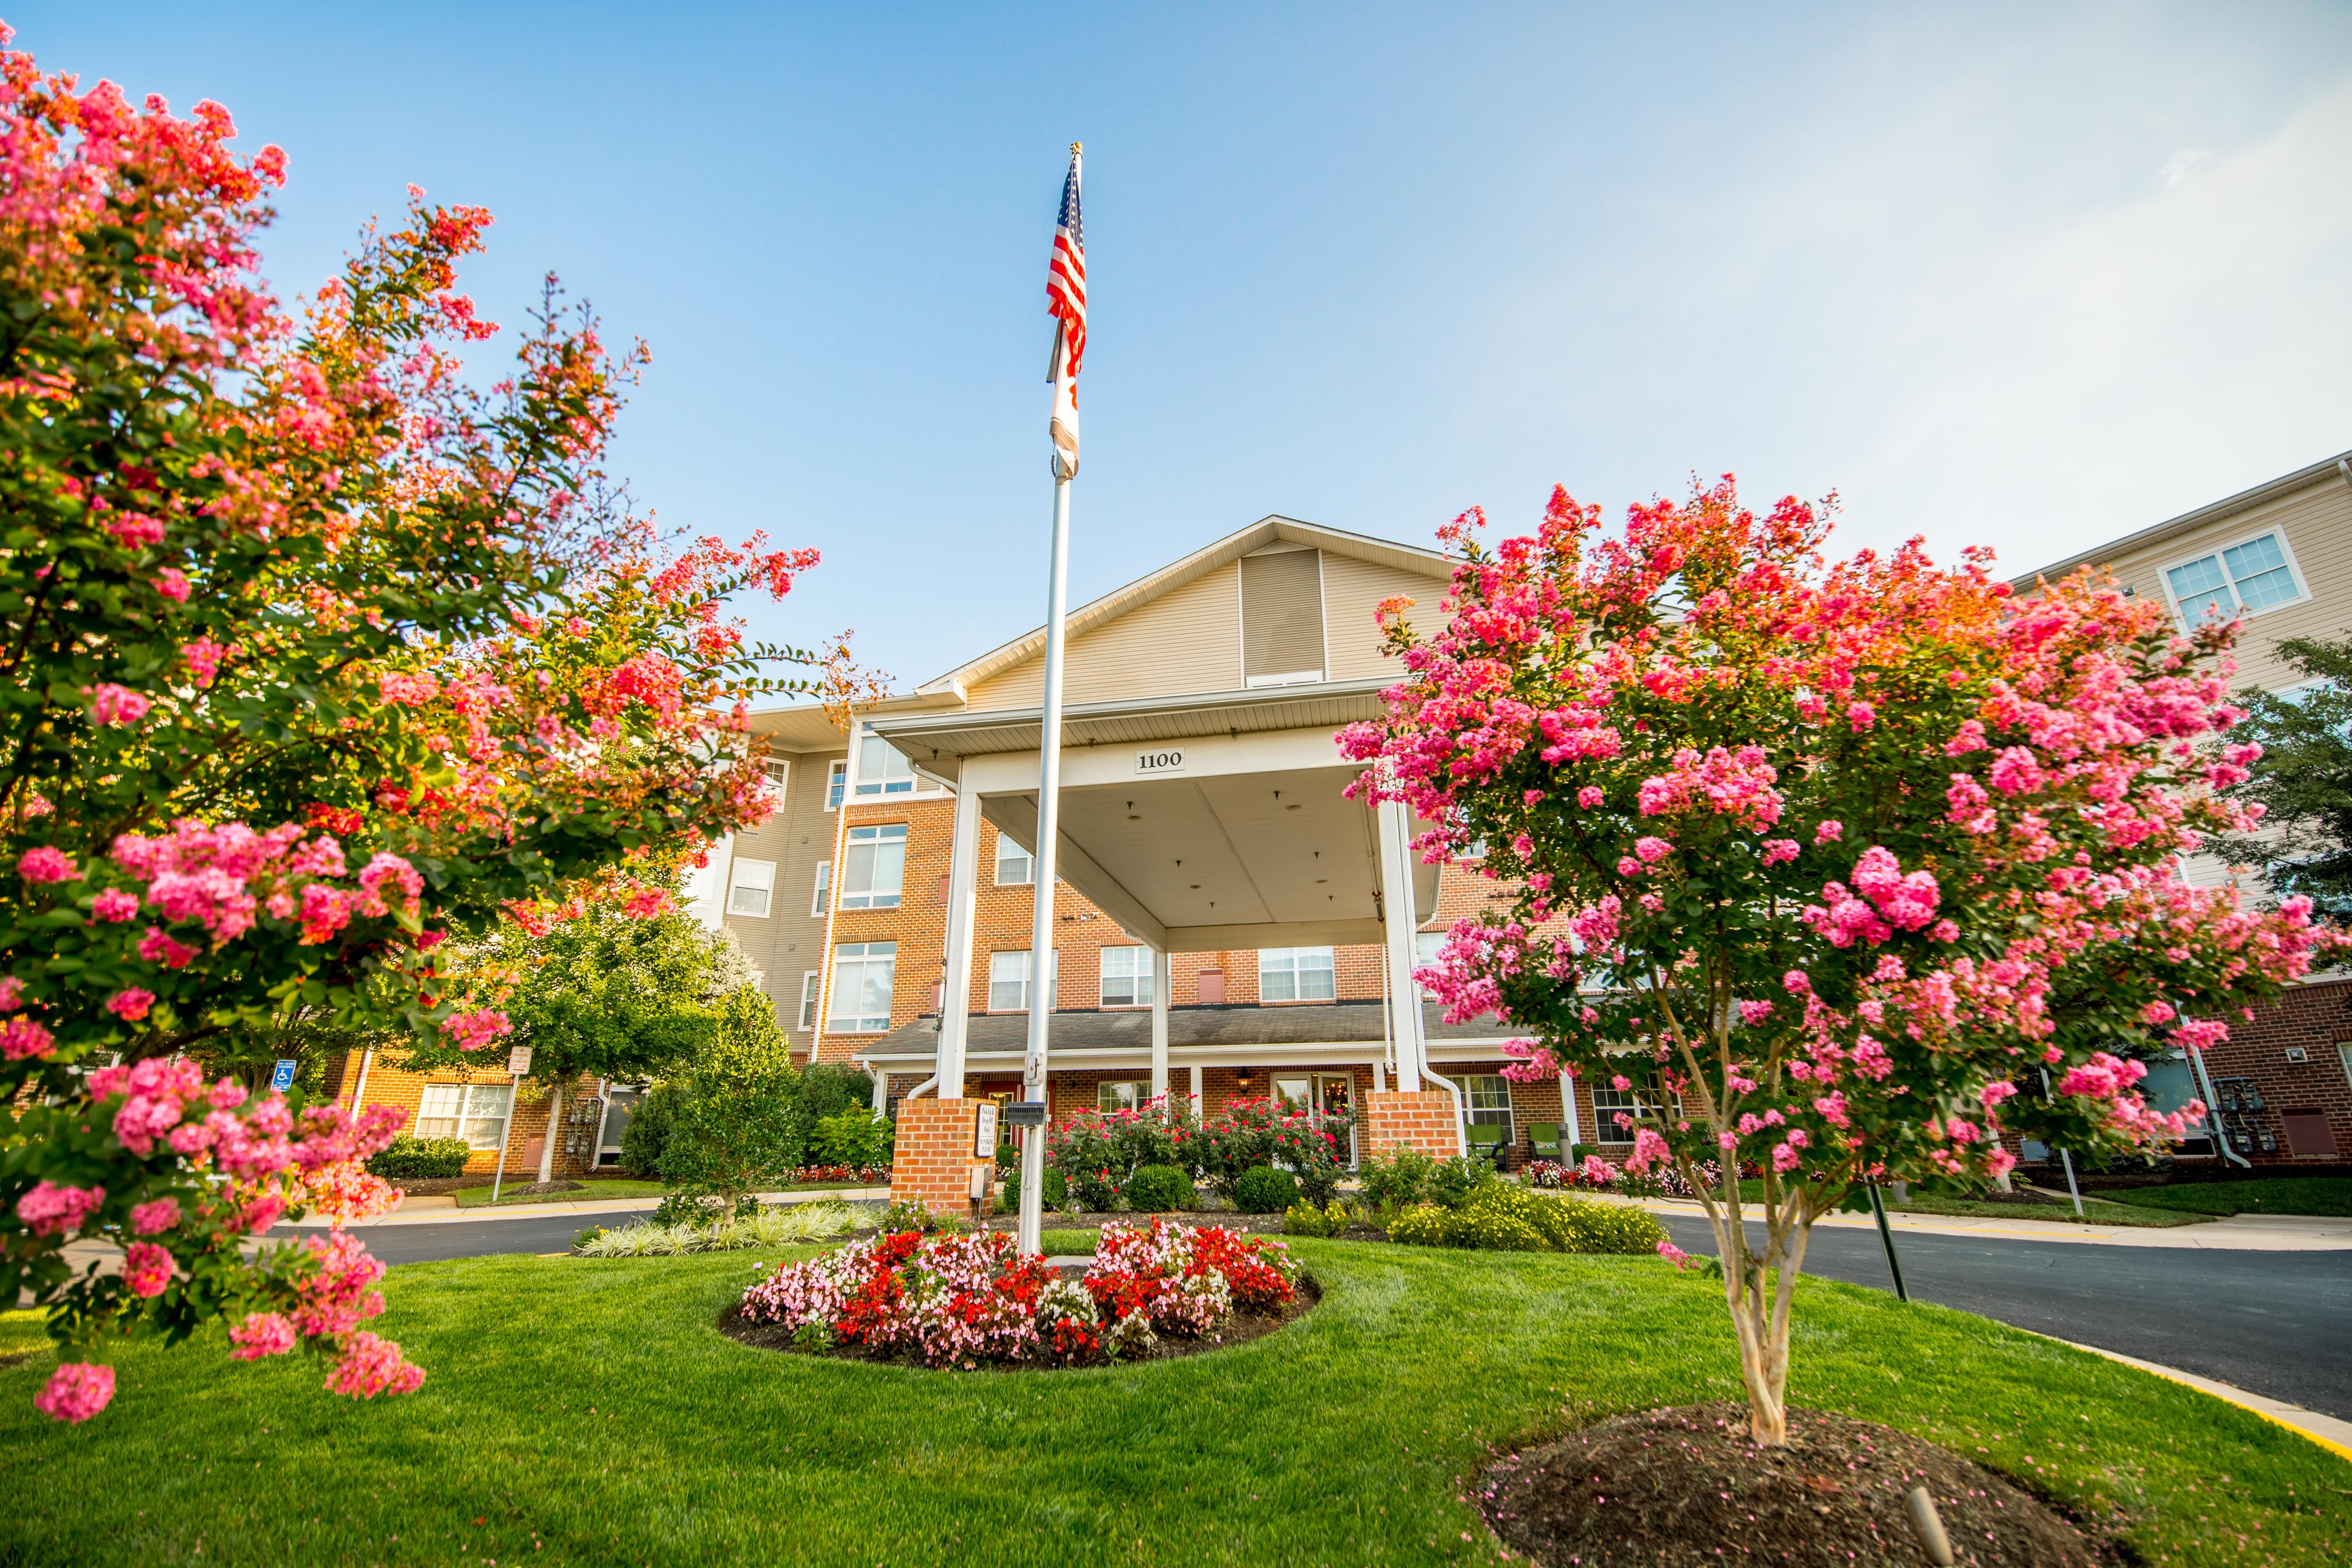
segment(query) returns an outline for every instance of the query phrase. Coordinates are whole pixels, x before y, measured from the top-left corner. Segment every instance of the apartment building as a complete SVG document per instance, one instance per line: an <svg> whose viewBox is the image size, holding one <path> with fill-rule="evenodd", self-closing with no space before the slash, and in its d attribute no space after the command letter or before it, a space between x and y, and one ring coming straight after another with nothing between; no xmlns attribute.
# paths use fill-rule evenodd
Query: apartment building
<svg viewBox="0 0 2352 1568"><path fill-rule="evenodd" d="M2352 635L2352 452L2335 457L2021 576L2013 584L2021 595L2087 566L2112 574L2129 594L2160 600L2185 630L2210 617L2242 617L2235 679L2241 690L2291 691L2303 679L2276 651L2280 641L2295 637L2335 639ZM2241 1166L2323 1167L2352 1158L2352 977L2335 970L2310 980L2249 1022L2233 1022L2231 1039L2210 1052L2200 1068L2181 1052L2153 1065L2148 1084L2158 1102L2171 1110L2196 1097L2217 1108L2204 1135L2185 1141L2177 1152L2185 1162ZM2237 884L2250 899L2265 894L2257 872L2233 868L2209 853L2186 859L2181 875L2194 886ZM2028 1160L2049 1152L2027 1144Z"/></svg>

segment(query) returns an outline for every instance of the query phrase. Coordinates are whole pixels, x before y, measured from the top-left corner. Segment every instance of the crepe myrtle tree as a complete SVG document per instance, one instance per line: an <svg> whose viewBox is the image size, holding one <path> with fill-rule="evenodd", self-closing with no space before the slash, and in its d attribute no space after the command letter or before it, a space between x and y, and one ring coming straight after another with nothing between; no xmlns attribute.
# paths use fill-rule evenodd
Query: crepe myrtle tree
<svg viewBox="0 0 2352 1568"><path fill-rule="evenodd" d="M325 1347L338 1356L329 1387L357 1397L415 1387L424 1374L362 1325L381 1310L380 1268L347 1233L247 1251L245 1237L306 1209L341 1220L379 1211L399 1195L361 1168L399 1131L402 1113L294 1103L198 1067L209 1046L273 1024L327 1021L483 1047L508 1029L496 1005L436 971L435 947L512 918L606 901L640 914L667 908L676 863L771 809L741 719L748 698L781 688L761 662L817 656L746 646L720 601L753 584L781 595L814 554L702 540L671 552L611 493L599 467L636 353L608 353L585 317L548 306L519 338L513 368L484 390L466 382L457 351L497 332L455 288L457 261L479 247L488 213L422 200L291 315L257 274L254 239L287 164L276 147L239 156L228 112L207 101L188 119L39 68L0 37L0 1300L45 1306L62 1364L35 1403L59 1419L88 1419L112 1397L107 1347L134 1332L176 1341L225 1319L240 1358ZM74 1267L64 1249L80 1237L121 1241L122 1258ZM836 656L817 684L850 679Z"/></svg>
<svg viewBox="0 0 2352 1568"><path fill-rule="evenodd" d="M2125 1053L2166 1040L2197 1049L2340 944L2298 900L2265 914L2179 880L2177 858L2252 815L2216 794L2243 778L2255 749L2228 744L2228 626L2177 636L2161 607L2082 573L2017 603L1974 549L1957 571L1933 567L1918 546L1825 563L1826 510L1785 499L1761 516L1741 507L1729 477L1688 500L1632 507L1622 539L1600 538L1600 511L1557 491L1537 534L1482 546L1475 511L1443 531L1458 558L1439 631L1417 636L1396 600L1381 609L1389 642L1409 673L1384 696L1385 715L1343 732L1348 755L1374 763L1358 787L1442 824L1421 840L1430 858L1483 837L1506 906L1458 922L1423 978L1455 1020L1493 1009L1532 1037L1513 1046L1515 1078L1591 1074L1633 1092L1640 1110L1615 1117L1635 1171L1671 1166L1700 1194L1717 1239L1757 1442L1783 1443L1790 1304L1811 1224L1865 1182L1902 1178L1945 1191L2003 1174L2006 1134L2084 1150L2137 1146L2177 1133L2202 1107L2161 1115L2133 1087L2146 1070ZM1760 1205L1742 1199L1741 1163L1762 1166ZM1765 1244L1751 1248L1743 1220L1760 1207Z"/></svg>

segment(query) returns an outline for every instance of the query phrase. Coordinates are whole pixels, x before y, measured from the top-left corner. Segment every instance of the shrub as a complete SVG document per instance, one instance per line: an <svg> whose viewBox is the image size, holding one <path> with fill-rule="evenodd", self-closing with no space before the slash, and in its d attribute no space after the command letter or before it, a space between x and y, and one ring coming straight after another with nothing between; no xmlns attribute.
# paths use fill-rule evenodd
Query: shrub
<svg viewBox="0 0 2352 1568"><path fill-rule="evenodd" d="M1192 1135L1189 1122L1160 1096L1139 1108L1108 1112L1083 1111L1048 1130L1045 1157L1050 1167L1061 1173L1087 1209L1105 1211L1126 1192L1136 1172L1149 1165L1183 1165Z"/></svg>
<svg viewBox="0 0 2352 1568"><path fill-rule="evenodd" d="M867 1072L839 1062L813 1062L802 1071L798 1092L799 1104L808 1123L813 1126L851 1110L871 1110L873 1079ZM836 1163L868 1163L844 1160Z"/></svg>
<svg viewBox="0 0 2352 1568"><path fill-rule="evenodd" d="M1512 1184L1491 1184L1458 1210L1433 1204L1405 1209L1392 1218L1387 1230L1391 1241L1421 1246L1452 1246L1493 1250L1545 1251L1647 1255L1666 1238L1663 1228L1647 1213L1634 1208L1592 1204L1536 1192Z"/></svg>
<svg viewBox="0 0 2352 1568"><path fill-rule="evenodd" d="M457 1138L423 1139L404 1134L366 1162L365 1170L373 1175L392 1181L454 1178L462 1174L472 1151L465 1140Z"/></svg>
<svg viewBox="0 0 2352 1568"><path fill-rule="evenodd" d="M1275 1154L1289 1168L1308 1202L1328 1206L1344 1173L1343 1156L1352 1119L1345 1116L1294 1111L1283 1117L1275 1132Z"/></svg>
<svg viewBox="0 0 2352 1568"><path fill-rule="evenodd" d="M893 1148L893 1123L862 1105L851 1105L816 1121L809 1147L818 1163L856 1169L887 1165Z"/></svg>
<svg viewBox="0 0 2352 1568"><path fill-rule="evenodd" d="M1265 1214L1286 1211L1298 1197L1298 1185L1291 1175L1260 1164L1245 1170L1234 1183L1234 1200L1237 1208L1243 1213Z"/></svg>
<svg viewBox="0 0 2352 1568"><path fill-rule="evenodd" d="M1127 1194L1130 1206L1138 1212L1162 1213L1192 1208L1195 1196L1191 1178L1185 1171L1170 1163L1141 1166L1129 1182Z"/></svg>
<svg viewBox="0 0 2352 1568"><path fill-rule="evenodd" d="M643 1180L658 1178L662 1153L676 1119L677 1104L683 1091L677 1081L666 1081L655 1086L638 1103L623 1134L619 1165L627 1174Z"/></svg>
<svg viewBox="0 0 2352 1568"><path fill-rule="evenodd" d="M1363 1161L1360 1174L1367 1202L1381 1212L1400 1211L1427 1199L1430 1177L1435 1163L1431 1157L1400 1143L1385 1154L1376 1154Z"/></svg>
<svg viewBox="0 0 2352 1568"><path fill-rule="evenodd" d="M1328 1224L1324 1211L1303 1200L1290 1205L1284 1215L1284 1232L1288 1235L1319 1237L1329 1235Z"/></svg>
<svg viewBox="0 0 2352 1568"><path fill-rule="evenodd" d="M573 1244L575 1250L584 1249L603 1237L607 1234L607 1227L593 1226L582 1230L576 1234Z"/></svg>
<svg viewBox="0 0 2352 1568"><path fill-rule="evenodd" d="M747 1248L822 1239L856 1226L863 1213L840 1203L822 1202L757 1209L751 1215L706 1222L642 1223L615 1228L590 1227L574 1241L575 1251L589 1257L661 1256Z"/></svg>
<svg viewBox="0 0 2352 1568"><path fill-rule="evenodd" d="M911 1231L926 1234L960 1228L958 1223L952 1216L939 1214L919 1200L898 1200L891 1203L884 1212L878 1223L881 1229L887 1233Z"/></svg>
<svg viewBox="0 0 2352 1568"><path fill-rule="evenodd" d="M1387 1225L1387 1233L1392 1241L1408 1245L1442 1246L1450 1245L1452 1211L1433 1204L1422 1203L1401 1208L1392 1214Z"/></svg>
<svg viewBox="0 0 2352 1568"><path fill-rule="evenodd" d="M1276 1142L1287 1106L1271 1100L1237 1100L1227 1102L1218 1115L1204 1121L1194 1137L1192 1152L1198 1167L1220 1195L1237 1203L1237 1183L1252 1168L1269 1166L1276 1152Z"/></svg>
<svg viewBox="0 0 2352 1568"><path fill-rule="evenodd" d="M1042 1206L1060 1210L1066 1208L1069 1202L1069 1187L1066 1180L1059 1171L1049 1168L1043 1173L1042 1188ZM1018 1177L1016 1170L1014 1189L1017 1194Z"/></svg>
<svg viewBox="0 0 2352 1568"><path fill-rule="evenodd" d="M1632 1206L1567 1201L1560 1205L1568 1211L1573 1243L1567 1250L1582 1253L1653 1255L1667 1236L1657 1221L1647 1212Z"/></svg>
<svg viewBox="0 0 2352 1568"><path fill-rule="evenodd" d="M747 985L722 1000L724 1033L683 1078L674 1121L664 1141L659 1167L661 1177L692 1194L706 1194L730 1206L795 1170L801 1163L807 1134L795 1091L799 1081L766 995Z"/></svg>
<svg viewBox="0 0 2352 1568"><path fill-rule="evenodd" d="M1469 1156L1457 1156L1433 1163L1429 1178L1429 1196L1448 1208L1461 1208L1499 1182L1493 1165L1485 1159Z"/></svg>

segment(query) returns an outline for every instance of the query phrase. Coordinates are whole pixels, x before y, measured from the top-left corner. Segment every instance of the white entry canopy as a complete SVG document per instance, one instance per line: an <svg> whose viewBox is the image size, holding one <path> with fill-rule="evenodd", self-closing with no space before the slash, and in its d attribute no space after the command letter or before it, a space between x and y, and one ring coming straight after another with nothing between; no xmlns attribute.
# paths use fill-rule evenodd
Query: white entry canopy
<svg viewBox="0 0 2352 1568"><path fill-rule="evenodd" d="M1373 808L1342 795L1362 767L1341 757L1334 735L1344 723L1376 715L1381 680L1074 706L1065 714L1059 867L1061 878L1141 941L1163 952L1382 942L1387 888ZM917 770L979 797L981 813L1023 847L1035 850L1041 711L1026 710L875 717L872 728L913 760ZM1414 925L1435 913L1439 868L1415 864L1410 895Z"/></svg>

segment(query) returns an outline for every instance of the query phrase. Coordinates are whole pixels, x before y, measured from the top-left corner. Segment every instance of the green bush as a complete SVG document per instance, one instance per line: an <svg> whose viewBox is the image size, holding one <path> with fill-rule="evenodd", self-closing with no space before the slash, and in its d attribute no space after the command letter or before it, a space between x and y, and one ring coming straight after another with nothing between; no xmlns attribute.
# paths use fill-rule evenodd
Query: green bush
<svg viewBox="0 0 2352 1568"><path fill-rule="evenodd" d="M870 1074L842 1062L814 1062L802 1071L798 1090L799 1105L808 1124L814 1126L850 1110L871 1110L873 1082ZM882 1163L886 1162L836 1161L842 1163Z"/></svg>
<svg viewBox="0 0 2352 1568"><path fill-rule="evenodd" d="M1582 1253L1654 1255L1659 1243L1667 1238L1662 1226L1647 1211L1633 1206L1553 1199L1568 1211L1574 1243L1566 1249Z"/></svg>
<svg viewBox="0 0 2352 1568"><path fill-rule="evenodd" d="M1539 1193L1511 1184L1496 1183L1482 1188L1475 1197L1456 1210L1433 1204L1402 1210L1392 1218L1387 1230L1391 1240L1412 1245L1461 1247L1490 1250L1631 1254L1653 1253L1665 1234L1651 1215L1635 1208L1593 1204Z"/></svg>
<svg viewBox="0 0 2352 1568"><path fill-rule="evenodd" d="M404 1134L364 1163L371 1174L391 1181L453 1178L463 1174L472 1150L465 1140L457 1138L424 1139Z"/></svg>
<svg viewBox="0 0 2352 1568"><path fill-rule="evenodd" d="M1429 1156L1401 1144L1386 1153L1377 1153L1362 1161L1360 1173L1366 1201L1378 1211L1393 1213L1426 1200L1433 1162Z"/></svg>
<svg viewBox="0 0 2352 1568"><path fill-rule="evenodd" d="M1234 1204L1239 1212L1253 1214L1269 1214L1286 1211L1297 1198L1297 1184L1290 1174L1262 1165L1246 1168L1234 1183Z"/></svg>
<svg viewBox="0 0 2352 1568"><path fill-rule="evenodd" d="M619 1165L627 1174L641 1179L658 1179L662 1154L677 1117L677 1109L683 1093L680 1084L674 1079L657 1084L639 1101L623 1135Z"/></svg>
<svg viewBox="0 0 2352 1568"><path fill-rule="evenodd" d="M1059 1210L1067 1206L1069 1193L1067 1181L1060 1171L1048 1168L1043 1173L1041 1206Z"/></svg>
<svg viewBox="0 0 2352 1568"><path fill-rule="evenodd" d="M607 1226L592 1226L582 1230L576 1234L573 1244L574 1249L585 1247L606 1234Z"/></svg>
<svg viewBox="0 0 2352 1568"><path fill-rule="evenodd" d="M1391 1241L1404 1244L1433 1247L1450 1245L1453 1212L1436 1205L1423 1203L1402 1208L1393 1213L1387 1225L1387 1233Z"/></svg>
<svg viewBox="0 0 2352 1568"><path fill-rule="evenodd" d="M1285 1233L1291 1235L1323 1237L1343 1236L1349 1227L1365 1216L1343 1201L1335 1200L1321 1208L1303 1197L1285 1212Z"/></svg>
<svg viewBox="0 0 2352 1568"><path fill-rule="evenodd" d="M803 1162L808 1133L797 1091L801 1076L793 1067L771 1004L763 994L747 984L721 999L722 1033L681 1079L675 1117L663 1142L659 1163L661 1179L733 1210L745 1196L784 1180Z"/></svg>
<svg viewBox="0 0 2352 1568"><path fill-rule="evenodd" d="M1192 1208L1195 1196L1192 1181L1186 1172L1171 1164L1154 1164L1139 1167L1129 1182L1126 1194L1131 1207L1138 1213L1165 1213Z"/></svg>
<svg viewBox="0 0 2352 1568"><path fill-rule="evenodd" d="M892 1123L863 1105L852 1105L815 1121L809 1149L815 1163L853 1167L887 1165L892 1156Z"/></svg>
<svg viewBox="0 0 2352 1568"><path fill-rule="evenodd" d="M1500 1184L1493 1164L1486 1159L1470 1156L1457 1156L1434 1163L1429 1175L1429 1197L1447 1207L1459 1209Z"/></svg>

